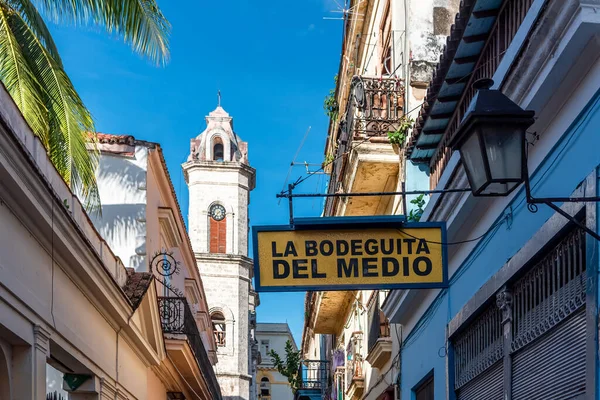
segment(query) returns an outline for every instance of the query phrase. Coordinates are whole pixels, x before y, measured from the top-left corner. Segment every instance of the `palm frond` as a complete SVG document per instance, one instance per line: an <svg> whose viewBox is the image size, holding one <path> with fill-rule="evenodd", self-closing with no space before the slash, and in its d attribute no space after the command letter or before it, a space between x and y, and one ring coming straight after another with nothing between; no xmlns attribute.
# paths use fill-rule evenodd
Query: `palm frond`
<svg viewBox="0 0 600 400"><path fill-rule="evenodd" d="M135 51L149 58L156 63L165 64L169 59L169 36L171 28L169 22L162 13L155 0L34 0L47 16L58 22L68 20L80 24L86 24L91 23L105 27L108 32L114 32L123 37L126 42L131 44Z"/></svg>
<svg viewBox="0 0 600 400"><path fill-rule="evenodd" d="M49 141L48 114L42 96L42 89L36 77L23 52L19 42L9 22L10 18L15 15L15 11L0 2L0 78L33 131L47 147Z"/></svg>
<svg viewBox="0 0 600 400"><path fill-rule="evenodd" d="M30 0L3 0L11 9L17 12L28 25L32 31L50 54L62 68L62 61L53 38L51 35L45 22L35 6Z"/></svg>
<svg viewBox="0 0 600 400"><path fill-rule="evenodd" d="M8 15L7 20L17 40L21 45L23 54L43 89L43 99L47 109L49 118L48 152L53 163L66 182L83 196L88 207L99 208L100 202L95 174L98 162L98 156L96 150L89 151L89 132L95 132L93 119L61 66L52 56L24 18L18 12Z"/></svg>

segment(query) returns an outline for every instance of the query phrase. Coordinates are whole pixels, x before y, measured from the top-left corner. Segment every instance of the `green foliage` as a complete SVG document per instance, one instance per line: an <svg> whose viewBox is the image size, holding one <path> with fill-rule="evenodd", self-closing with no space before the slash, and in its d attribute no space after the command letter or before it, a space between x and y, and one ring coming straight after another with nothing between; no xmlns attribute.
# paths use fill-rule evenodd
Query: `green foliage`
<svg viewBox="0 0 600 400"><path fill-rule="evenodd" d="M410 210L407 220L410 222L418 222L420 219L424 211L424 207L426 202L422 193L421 195L410 201L411 204L416 205L416 209Z"/></svg>
<svg viewBox="0 0 600 400"><path fill-rule="evenodd" d="M388 138L390 143L402 146L406 140L407 136L408 136L408 132L412 126L414 120L405 115L401 117L399 122L399 126L397 130L393 132L388 132Z"/></svg>
<svg viewBox="0 0 600 400"><path fill-rule="evenodd" d="M293 393L295 394L300 385L300 380L299 371L301 358L300 357L301 352L294 350L293 346L290 340L287 340L285 347L286 356L285 361L272 349L268 354L271 358L271 360L278 372L287 378Z"/></svg>
<svg viewBox="0 0 600 400"><path fill-rule="evenodd" d="M0 78L34 133L46 148L51 161L67 184L84 198L88 210L99 209L100 201L95 174L98 161L98 153L95 149L95 128L93 118L75 89L65 71L55 43L44 20L43 15L53 22L74 23L78 25L92 24L103 27L110 33L116 32L139 53L158 63L165 63L169 56L168 41L170 27L154 0L0 0Z"/></svg>
<svg viewBox="0 0 600 400"><path fill-rule="evenodd" d="M339 106L336 99L336 91L335 87L337 86L338 78L335 74L334 81L335 85L333 89L330 89L329 94L325 98L324 102L324 106L325 114L331 119L336 120L339 113Z"/></svg>
<svg viewBox="0 0 600 400"><path fill-rule="evenodd" d="M323 162L322 166L323 168L332 163L335 159L334 155L330 153L328 154L327 154Z"/></svg>

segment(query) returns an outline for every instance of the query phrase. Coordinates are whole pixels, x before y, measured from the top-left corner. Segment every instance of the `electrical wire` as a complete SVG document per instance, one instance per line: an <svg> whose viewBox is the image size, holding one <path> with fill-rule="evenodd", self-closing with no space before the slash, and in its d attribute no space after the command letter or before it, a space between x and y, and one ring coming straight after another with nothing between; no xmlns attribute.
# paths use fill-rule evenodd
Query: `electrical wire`
<svg viewBox="0 0 600 400"><path fill-rule="evenodd" d="M410 234L402 230L398 229L399 233L410 237L416 239L420 240L424 240L428 243L442 245L450 246L455 245L459 245L463 244L477 241L483 238L493 230L506 221L506 216L492 224L488 229L488 230L481 235L475 238L460 241L452 242L441 242L433 241L421 238Z"/></svg>

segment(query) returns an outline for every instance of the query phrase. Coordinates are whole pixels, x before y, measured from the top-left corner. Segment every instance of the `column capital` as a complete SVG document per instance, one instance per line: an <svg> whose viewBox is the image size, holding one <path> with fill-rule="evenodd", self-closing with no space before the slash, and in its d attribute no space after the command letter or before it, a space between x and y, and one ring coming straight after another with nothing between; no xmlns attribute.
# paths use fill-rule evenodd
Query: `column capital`
<svg viewBox="0 0 600 400"><path fill-rule="evenodd" d="M36 348L48 356L50 355L50 342L51 332L46 329L40 325L35 325L33 330L34 332L34 343Z"/></svg>
<svg viewBox="0 0 600 400"><path fill-rule="evenodd" d="M513 298L512 293L505 285L496 295L496 304L498 308L502 311L502 324L512 319L512 310Z"/></svg>

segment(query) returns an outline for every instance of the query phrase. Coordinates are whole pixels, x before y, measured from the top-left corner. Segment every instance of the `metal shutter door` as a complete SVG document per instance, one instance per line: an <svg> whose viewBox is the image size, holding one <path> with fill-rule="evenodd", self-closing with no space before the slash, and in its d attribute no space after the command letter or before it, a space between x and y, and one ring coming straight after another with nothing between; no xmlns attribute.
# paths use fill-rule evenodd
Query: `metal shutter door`
<svg viewBox="0 0 600 400"><path fill-rule="evenodd" d="M457 400L503 400L503 362L502 359L462 387L457 392Z"/></svg>
<svg viewBox="0 0 600 400"><path fill-rule="evenodd" d="M513 385L512 392L513 400L549 400L572 399L585 393L585 368L586 360L585 347L586 331L585 308L583 308L540 338L513 355Z"/></svg>

